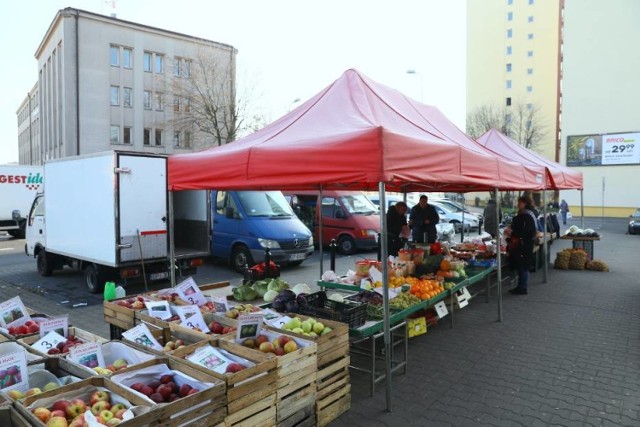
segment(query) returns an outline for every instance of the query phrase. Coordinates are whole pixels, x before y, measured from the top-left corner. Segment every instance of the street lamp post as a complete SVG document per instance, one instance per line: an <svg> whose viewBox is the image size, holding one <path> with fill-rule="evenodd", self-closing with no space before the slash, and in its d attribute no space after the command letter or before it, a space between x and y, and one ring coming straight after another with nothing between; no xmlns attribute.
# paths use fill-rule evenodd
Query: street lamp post
<svg viewBox="0 0 640 427"><path fill-rule="evenodd" d="M289 112L293 109L294 105L300 102L302 100L298 97L297 96L290 104L288 110Z"/></svg>
<svg viewBox="0 0 640 427"><path fill-rule="evenodd" d="M406 72L406 73L411 75L415 75L419 76L420 80L420 101L423 102L423 77L422 73L419 72L414 69L408 69Z"/></svg>

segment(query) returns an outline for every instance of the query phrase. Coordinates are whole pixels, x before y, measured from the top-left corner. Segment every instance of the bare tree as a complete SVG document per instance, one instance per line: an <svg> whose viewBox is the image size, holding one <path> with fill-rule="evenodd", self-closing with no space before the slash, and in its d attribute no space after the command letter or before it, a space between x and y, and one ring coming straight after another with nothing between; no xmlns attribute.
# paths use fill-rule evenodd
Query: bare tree
<svg viewBox="0 0 640 427"><path fill-rule="evenodd" d="M501 108L491 104L486 104L477 108L468 114L466 120L466 130L468 135L475 139L476 139L489 130L494 128L505 134L509 134L508 114L506 108Z"/></svg>
<svg viewBox="0 0 640 427"><path fill-rule="evenodd" d="M174 77L171 82L173 95L173 113L172 126L177 130L198 131L202 136L202 142L195 148L204 148L214 145L219 146L233 141L247 133L256 130L257 123L265 123L263 116L252 108L246 84L240 94L236 89L236 79L235 60L231 55L201 50L194 57L173 66L183 67L180 71L173 70Z"/></svg>

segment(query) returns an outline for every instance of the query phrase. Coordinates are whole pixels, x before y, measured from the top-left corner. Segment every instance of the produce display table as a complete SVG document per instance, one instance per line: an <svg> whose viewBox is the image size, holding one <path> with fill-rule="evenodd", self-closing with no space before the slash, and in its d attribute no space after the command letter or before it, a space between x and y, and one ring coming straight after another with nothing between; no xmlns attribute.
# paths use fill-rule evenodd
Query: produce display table
<svg viewBox="0 0 640 427"><path fill-rule="evenodd" d="M566 240L571 240L573 249L583 249L593 261L594 258L594 241L599 241L601 237L595 237L573 236L563 236L559 239Z"/></svg>

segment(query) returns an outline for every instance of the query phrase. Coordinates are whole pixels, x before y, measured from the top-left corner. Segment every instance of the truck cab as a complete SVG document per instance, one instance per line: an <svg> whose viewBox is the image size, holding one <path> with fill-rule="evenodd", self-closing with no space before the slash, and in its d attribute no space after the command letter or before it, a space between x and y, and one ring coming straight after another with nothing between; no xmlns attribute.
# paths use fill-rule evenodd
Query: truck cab
<svg viewBox="0 0 640 427"><path fill-rule="evenodd" d="M295 211L306 225L314 230L314 239L319 240L319 219L321 214L323 227L321 244L327 247L334 238L337 242L339 252L346 254L352 254L359 250L373 250L377 248L377 236L380 231L380 217L378 209L362 192L352 191L323 191L322 196L316 191L300 191L296 192L288 192L287 196ZM321 205L321 209L316 208Z"/></svg>
<svg viewBox="0 0 640 427"><path fill-rule="evenodd" d="M298 265L313 254L314 244L312 233L296 216L280 191L212 191L212 229L211 254L215 257L227 260L236 271L243 272L244 268L264 261L266 247L270 249L271 259L278 264Z"/></svg>

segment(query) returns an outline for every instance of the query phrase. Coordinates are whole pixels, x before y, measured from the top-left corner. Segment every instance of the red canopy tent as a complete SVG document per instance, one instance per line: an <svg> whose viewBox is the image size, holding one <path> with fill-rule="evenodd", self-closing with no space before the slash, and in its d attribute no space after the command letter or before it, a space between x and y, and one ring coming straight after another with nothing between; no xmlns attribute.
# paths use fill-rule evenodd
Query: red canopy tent
<svg viewBox="0 0 640 427"><path fill-rule="evenodd" d="M348 70L335 82L291 112L257 132L233 143L195 153L169 156L168 179L171 191L216 189L223 190L356 189L380 191L380 205L385 206L385 190L408 192L424 190L461 192L506 189L539 189L544 186L543 175L535 168L498 157L468 137L434 107L421 104L392 89L371 80L355 70ZM391 350L388 299L387 264L383 263L384 303L385 308L384 325L387 377L387 409L391 408ZM382 257L386 260L386 215L381 215ZM499 316L501 320L501 295L499 291ZM502 284L498 268L498 290Z"/></svg>
<svg viewBox="0 0 640 427"><path fill-rule="evenodd" d="M446 118L437 108L417 103L397 91L375 82L354 70L348 70L339 79L293 111L259 131L233 143L195 153L169 156L169 185L172 190L207 189L255 189L352 188L374 190L384 181L389 191L419 191L423 189L458 192L496 189L539 189L543 179L534 168L497 157L469 138Z"/></svg>
<svg viewBox="0 0 640 427"><path fill-rule="evenodd" d="M495 129L491 129L477 139L477 142L498 156L502 158L524 164L533 167L537 166L546 169L546 188L555 190L572 189L577 189L581 190L583 187L583 181L582 172L572 169L560 164L547 159L540 155L524 147Z"/></svg>

